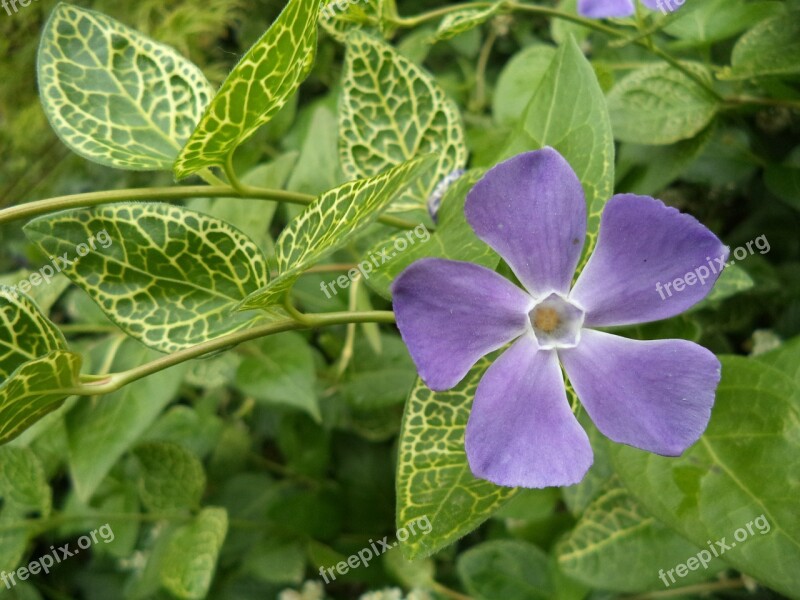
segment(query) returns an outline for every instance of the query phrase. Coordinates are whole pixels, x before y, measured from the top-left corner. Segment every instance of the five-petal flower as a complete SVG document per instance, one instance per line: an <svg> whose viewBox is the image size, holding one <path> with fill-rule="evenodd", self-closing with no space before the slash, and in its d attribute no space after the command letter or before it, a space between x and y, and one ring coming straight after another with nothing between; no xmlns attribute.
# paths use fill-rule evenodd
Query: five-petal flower
<svg viewBox="0 0 800 600"><path fill-rule="evenodd" d="M620 18L633 15L635 12L634 0L578 0L578 12L581 16L600 19L603 18ZM682 6L685 0L641 0L647 7L653 10L660 10L663 12L673 12Z"/></svg>
<svg viewBox="0 0 800 600"><path fill-rule="evenodd" d="M594 460L590 443L568 404L560 362L587 413L602 433L614 441L664 455L677 456L695 442L706 428L720 375L720 363L709 350L686 340L634 341L594 329L666 319L682 312L707 296L720 273L663 299L654 286L660 281L671 281L709 262L711 257L728 257L728 250L714 234L692 217L649 197L626 194L611 197L602 215L597 246L574 286L570 287L585 240L587 219L583 188L568 162L551 147L517 156L494 167L471 189L464 209L473 231L505 260L525 290L493 271L470 263L431 258L414 262L395 281L392 288L398 327L424 382L437 392L455 386L481 357L514 342L486 371L477 389L465 437L466 454L474 475L505 486L539 487L571 485L581 480Z"/></svg>

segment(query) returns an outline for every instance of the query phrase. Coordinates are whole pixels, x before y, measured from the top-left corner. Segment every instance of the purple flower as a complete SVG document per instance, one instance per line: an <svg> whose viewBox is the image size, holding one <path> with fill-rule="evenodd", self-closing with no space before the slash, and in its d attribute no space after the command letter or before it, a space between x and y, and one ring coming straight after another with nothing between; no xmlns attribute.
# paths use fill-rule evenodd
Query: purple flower
<svg viewBox="0 0 800 600"><path fill-rule="evenodd" d="M618 18L630 16L635 13L634 0L578 0L578 13L582 16L592 18ZM641 0L647 7L653 10L659 10L665 14L675 11L685 3L685 0Z"/></svg>
<svg viewBox="0 0 800 600"><path fill-rule="evenodd" d="M524 291L490 269L469 263L431 258L420 260L408 267L392 285L398 327L422 378L431 389L440 391L455 387L480 357L514 342L488 369L478 385L464 442L470 466L476 476L504 486L538 487L571 485L581 480L593 461L589 439L574 416L568 403L560 362L589 416L603 434L613 440L665 456L677 456L695 442L706 428L720 376L720 363L709 350L686 340L634 341L594 329L665 319L681 313L705 297L718 279L714 258L728 256L728 247L694 218L649 197L622 193L611 198L603 211L596 249L574 286L570 288L586 235L586 205L580 181L564 158L551 147L517 156L492 168L470 191L465 206L466 218L477 235L503 257L524 287ZM680 279L685 282L659 294L655 284Z"/></svg>

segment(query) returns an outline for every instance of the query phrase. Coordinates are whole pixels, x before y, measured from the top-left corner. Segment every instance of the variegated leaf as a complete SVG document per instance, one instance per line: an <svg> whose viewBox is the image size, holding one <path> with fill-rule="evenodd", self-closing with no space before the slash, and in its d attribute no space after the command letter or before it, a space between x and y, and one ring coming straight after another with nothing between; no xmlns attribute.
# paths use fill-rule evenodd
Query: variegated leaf
<svg viewBox="0 0 800 600"><path fill-rule="evenodd" d="M321 0L290 0L278 18L262 37L254 44L232 71L210 104L193 134L182 150L174 166L175 175L180 179L208 166L224 165L231 154L260 127L268 122L280 110L310 72L315 59L317 42L317 20Z"/></svg>
<svg viewBox="0 0 800 600"><path fill-rule="evenodd" d="M53 351L66 348L66 343L59 329L43 315L35 303L25 294L13 288L0 285L0 381L4 380L23 363L43 357Z"/></svg>
<svg viewBox="0 0 800 600"><path fill-rule="evenodd" d="M437 29L435 36L437 40L445 40L453 38L462 33L466 32L487 22L502 8L502 2L499 2L485 9L467 9L451 13L445 16Z"/></svg>
<svg viewBox="0 0 800 600"><path fill-rule="evenodd" d="M340 156L344 173L352 178L370 177L422 154L432 153L437 156L436 168L423 177L390 208L395 211L424 208L428 197L443 178L466 164L467 154L460 114L454 102L448 98L431 76L391 47L361 31L352 31L348 37L346 65L340 107Z"/></svg>
<svg viewBox="0 0 800 600"><path fill-rule="evenodd" d="M38 218L25 226L26 235L49 254L76 259L76 250L82 243L88 252L62 270L70 279L87 292L106 314L127 333L152 348L165 352L173 352L246 327L254 320L253 315L244 315L233 310L244 297L267 284L266 260L256 245L240 231L220 220L180 207L154 203L125 203L93 208L67 211Z"/></svg>
<svg viewBox="0 0 800 600"><path fill-rule="evenodd" d="M79 384L81 356L60 349L43 357L24 363L0 385L0 444L7 443L44 416L61 406L63 402Z"/></svg>
<svg viewBox="0 0 800 600"><path fill-rule="evenodd" d="M464 447L464 435L477 385L491 362L485 358L480 360L459 385L448 392L433 392L418 379L407 402L400 437L396 485L397 491L397 527L403 527L408 523L427 516L431 524L430 534L409 539L402 547L408 559L424 557L459 539L479 526L516 493L516 489L501 487L474 477L469 468Z"/></svg>
<svg viewBox="0 0 800 600"><path fill-rule="evenodd" d="M278 302L293 285L302 272L323 258L346 244L376 219L389 202L428 171L434 161L434 157L425 157L404 163L379 175L366 179L349 182L322 195L284 230L276 243L278 274L266 287L250 295L242 305L242 309L262 308Z"/></svg>
<svg viewBox="0 0 800 600"><path fill-rule="evenodd" d="M113 167L138 170L169 170L185 141L189 137L213 94L213 90L201 71L170 47L154 41L103 14L61 2L55 7L44 29L38 56L38 74L41 100L50 123L63 142L74 151L89 160Z"/></svg>

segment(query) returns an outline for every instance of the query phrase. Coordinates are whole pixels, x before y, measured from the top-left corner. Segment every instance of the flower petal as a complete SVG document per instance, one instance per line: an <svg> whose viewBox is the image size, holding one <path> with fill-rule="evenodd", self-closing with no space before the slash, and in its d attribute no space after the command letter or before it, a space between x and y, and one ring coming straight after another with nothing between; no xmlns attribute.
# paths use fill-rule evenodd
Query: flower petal
<svg viewBox="0 0 800 600"><path fill-rule="evenodd" d="M634 5L632 0L578 0L578 13L582 16L592 18L613 18L626 17L634 14L635 10Z"/></svg>
<svg viewBox="0 0 800 600"><path fill-rule="evenodd" d="M602 216L597 246L569 296L587 311L585 325L590 327L632 324L663 319L679 314L701 300L710 292L720 273L717 260L724 264L728 256L728 248L708 229L694 218L647 196L625 194L615 196L607 203ZM679 278L686 281L678 288L673 285Z"/></svg>
<svg viewBox="0 0 800 600"><path fill-rule="evenodd" d="M467 457L474 476L505 486L536 488L571 485L580 481L592 464L593 456L588 438L571 411L556 353L548 350L539 350L530 336L524 336L490 366L478 386L466 431L465 442Z"/></svg>
<svg viewBox="0 0 800 600"><path fill-rule="evenodd" d="M685 340L636 341L593 330L584 330L580 344L576 348L559 351L559 357L581 402L600 431L614 441L666 456L678 456L699 439L708 424L721 371L720 363L713 353L699 345Z"/></svg>
<svg viewBox="0 0 800 600"><path fill-rule="evenodd" d="M423 381L432 389L441 391L452 387L460 381L479 358L503 346L526 331L529 322L527 314L533 301L524 291L493 271L474 264L443 259L427 258L413 263L398 276L392 287L393 301L398 327Z"/></svg>
<svg viewBox="0 0 800 600"><path fill-rule="evenodd" d="M586 230L586 207L584 193L579 180L566 160L551 147L518 155L492 168L470 191L465 206L466 217L476 234L503 257L525 287L535 296L542 296L554 291L564 294L568 291L584 242Z"/></svg>

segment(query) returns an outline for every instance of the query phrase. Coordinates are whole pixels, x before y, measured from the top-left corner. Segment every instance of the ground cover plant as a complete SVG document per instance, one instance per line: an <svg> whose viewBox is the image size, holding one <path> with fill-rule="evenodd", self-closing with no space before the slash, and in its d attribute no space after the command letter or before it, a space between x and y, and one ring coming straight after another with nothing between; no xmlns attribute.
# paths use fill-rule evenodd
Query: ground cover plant
<svg viewBox="0 0 800 600"><path fill-rule="evenodd" d="M139 2L6 0L0 15L0 599L577 600L684 598L800 598L800 218L800 1L791 0L607 0L435 2L416 0L144 0Z"/></svg>

